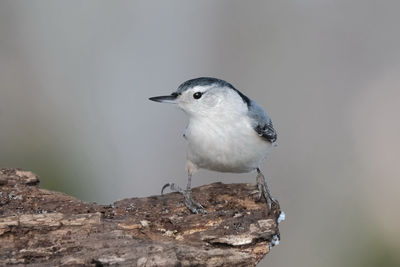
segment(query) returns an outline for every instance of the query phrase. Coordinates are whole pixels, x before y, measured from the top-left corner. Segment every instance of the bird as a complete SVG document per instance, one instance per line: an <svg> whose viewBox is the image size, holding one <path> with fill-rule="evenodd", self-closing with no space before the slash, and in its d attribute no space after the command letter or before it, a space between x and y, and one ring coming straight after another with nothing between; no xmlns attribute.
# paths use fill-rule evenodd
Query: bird
<svg viewBox="0 0 400 267"><path fill-rule="evenodd" d="M192 213L205 215L206 211L202 205L192 198L191 183L193 174L200 169L206 169L219 172L242 173L256 172L257 191L258 199L264 197L270 210L273 202L279 208L279 202L272 197L264 175L260 169L261 163L276 145L277 135L271 119L260 106L229 83L221 79L209 77L201 77L188 80L179 85L178 89L169 95L150 97L149 100L162 103L168 103L176 105L188 115L189 121L183 135L188 144L187 149L186 167L188 176L188 182L185 190L174 183L168 183L162 187L161 195L168 186L171 191L181 193L184 197L186 206Z"/></svg>

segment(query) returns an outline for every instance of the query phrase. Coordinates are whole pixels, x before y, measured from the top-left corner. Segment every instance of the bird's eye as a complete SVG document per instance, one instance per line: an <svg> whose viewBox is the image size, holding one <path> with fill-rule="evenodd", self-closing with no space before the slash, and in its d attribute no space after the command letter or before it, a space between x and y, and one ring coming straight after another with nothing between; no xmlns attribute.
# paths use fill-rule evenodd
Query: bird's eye
<svg viewBox="0 0 400 267"><path fill-rule="evenodd" d="M197 92L193 94L193 98L196 99L197 99L201 98L202 94L201 92Z"/></svg>

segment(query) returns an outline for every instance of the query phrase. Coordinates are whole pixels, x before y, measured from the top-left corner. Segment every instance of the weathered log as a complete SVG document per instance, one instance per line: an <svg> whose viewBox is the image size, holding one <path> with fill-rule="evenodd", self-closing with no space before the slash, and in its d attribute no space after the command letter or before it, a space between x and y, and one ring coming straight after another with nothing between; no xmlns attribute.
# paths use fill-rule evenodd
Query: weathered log
<svg viewBox="0 0 400 267"><path fill-rule="evenodd" d="M4 265L65 266L89 265L96 266L110 265L133 266L255 266L269 251L271 246L279 240L278 218L282 212L275 207L269 211L265 202L256 200L255 186L248 184L228 184L216 183L192 189L194 196L207 210L207 215L192 215L184 205L182 196L177 193L141 198L132 198L118 201L111 205L98 205L94 203L86 203L61 193L38 188L39 178L31 172L14 169L1 169L0 174L0 265Z"/></svg>

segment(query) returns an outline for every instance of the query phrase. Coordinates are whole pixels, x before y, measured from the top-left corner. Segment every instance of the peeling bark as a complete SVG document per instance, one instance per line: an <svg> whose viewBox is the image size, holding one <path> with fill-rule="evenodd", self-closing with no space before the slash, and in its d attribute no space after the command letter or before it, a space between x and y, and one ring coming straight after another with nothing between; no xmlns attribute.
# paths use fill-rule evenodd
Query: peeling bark
<svg viewBox="0 0 400 267"><path fill-rule="evenodd" d="M108 265L131 266L255 266L269 251L274 239L280 238L277 219L282 211L275 208L269 211L265 202L255 200L255 186L248 184L228 184L216 183L199 187L193 189L193 195L206 209L208 213L204 215L192 215L184 205L182 196L177 193L141 198L131 198L118 201L111 205L100 205L83 202L62 193L39 189L39 178L31 172L14 169L1 169L0 174L0 265L67 266L99 266Z"/></svg>

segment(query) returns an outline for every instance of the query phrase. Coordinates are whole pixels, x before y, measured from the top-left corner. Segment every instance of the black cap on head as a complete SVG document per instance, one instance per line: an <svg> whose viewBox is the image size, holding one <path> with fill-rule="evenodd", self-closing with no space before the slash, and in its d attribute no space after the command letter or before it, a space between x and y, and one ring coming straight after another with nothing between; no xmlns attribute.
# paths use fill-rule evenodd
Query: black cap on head
<svg viewBox="0 0 400 267"><path fill-rule="evenodd" d="M215 85L221 87L226 87L230 88L238 93L243 100L247 105L248 106L250 106L250 99L238 90L231 84L223 80L211 77L199 77L201 78L196 78L186 81L179 86L176 92L176 93L180 94L185 91L196 86L202 86Z"/></svg>

